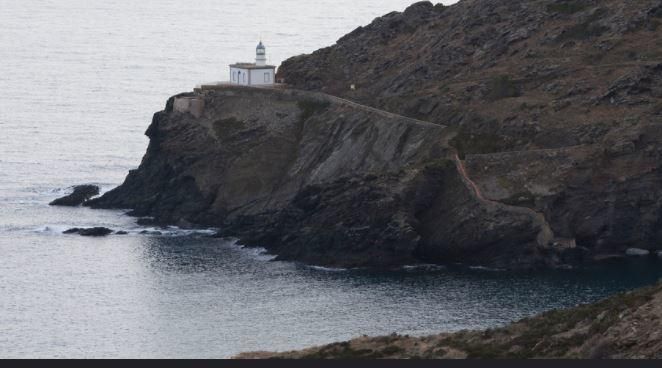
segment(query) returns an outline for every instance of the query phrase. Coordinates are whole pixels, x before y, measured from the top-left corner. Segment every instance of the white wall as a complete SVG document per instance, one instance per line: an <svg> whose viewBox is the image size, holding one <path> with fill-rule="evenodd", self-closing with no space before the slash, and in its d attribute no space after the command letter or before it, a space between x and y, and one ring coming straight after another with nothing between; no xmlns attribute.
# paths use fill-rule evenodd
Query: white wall
<svg viewBox="0 0 662 368"><path fill-rule="evenodd" d="M234 84L245 85L249 85L249 76L248 74L249 70L238 68L230 67L230 82Z"/></svg>
<svg viewBox="0 0 662 368"><path fill-rule="evenodd" d="M270 85L275 83L275 71L272 69L245 69L230 67L230 81L232 84L247 85Z"/></svg>
<svg viewBox="0 0 662 368"><path fill-rule="evenodd" d="M274 83L275 77L273 69L254 69L250 70L251 76L251 85L270 85ZM267 75L267 79L265 81L265 74Z"/></svg>

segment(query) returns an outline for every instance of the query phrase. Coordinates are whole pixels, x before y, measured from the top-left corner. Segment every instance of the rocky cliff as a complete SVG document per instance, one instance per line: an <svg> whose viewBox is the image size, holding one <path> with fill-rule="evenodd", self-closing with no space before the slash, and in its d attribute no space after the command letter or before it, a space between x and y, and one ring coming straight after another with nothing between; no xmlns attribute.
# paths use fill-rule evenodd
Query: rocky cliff
<svg viewBox="0 0 662 368"><path fill-rule="evenodd" d="M164 111L156 113L147 133L151 143L140 167L129 174L124 184L87 205L98 208L131 208L134 216L154 217L157 223L185 226L218 226L222 236L237 236L246 244L266 247L282 259L299 260L314 264L347 267L364 266L386 267L421 262L447 262L456 261L505 267L530 267L559 264L563 252L552 245L550 232L543 216L530 210L485 200L466 175L464 165L448 142L452 135L444 126L403 117L322 94L285 89L263 89L223 86L215 86L170 98Z"/></svg>
<svg viewBox="0 0 662 368"><path fill-rule="evenodd" d="M154 217L157 223L185 226L218 226L223 236L237 236L247 244L264 246L282 258L333 266L388 266L419 262L458 262L506 268L570 265L610 254L623 255L628 247L662 250L662 131L657 127L662 117L662 0L619 1L615 0L464 0L450 7L417 2L402 13L391 13L343 37L333 46L285 61L278 72L290 86L286 89L205 88L170 98L165 110L156 114L147 134L151 140L145 159L121 187L88 204L95 207L131 208L135 216Z"/></svg>
<svg viewBox="0 0 662 368"><path fill-rule="evenodd" d="M296 359L463 359L528 359L532 358L583 359L662 359L662 336L660 332L662 316L662 285L618 295L597 303L561 311L550 311L539 316L522 320L505 327L482 331L464 331L452 334L442 334L418 338L414 337L395 335L379 337L364 337L349 341L298 351L282 353L257 352L241 354L236 358L251 359L263 358Z"/></svg>
<svg viewBox="0 0 662 368"><path fill-rule="evenodd" d="M463 0L451 6L416 3L402 13L391 13L346 35L333 46L285 61L278 72L294 88L325 92L385 110L446 126L457 134L449 142L466 162L466 171L485 199L542 213L555 236L577 246L582 254L610 253L621 254L630 245L656 251L662 247L662 176L659 169L662 156L662 43L662 0Z"/></svg>

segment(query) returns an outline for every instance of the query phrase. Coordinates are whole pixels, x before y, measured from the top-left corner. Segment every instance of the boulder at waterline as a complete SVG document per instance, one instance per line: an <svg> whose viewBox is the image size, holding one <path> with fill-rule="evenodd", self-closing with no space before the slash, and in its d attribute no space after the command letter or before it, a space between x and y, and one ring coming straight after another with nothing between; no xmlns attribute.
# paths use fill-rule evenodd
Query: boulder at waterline
<svg viewBox="0 0 662 368"><path fill-rule="evenodd" d="M62 233L67 234L77 234L83 236L96 237L100 237L110 235L113 231L110 229L103 227L95 227L91 228L72 228Z"/></svg>
<svg viewBox="0 0 662 368"><path fill-rule="evenodd" d="M49 205L54 206L66 206L73 207L78 206L82 204L91 198L99 194L100 190L98 186L94 185L78 185L80 186L75 186L72 193L68 195L52 201Z"/></svg>

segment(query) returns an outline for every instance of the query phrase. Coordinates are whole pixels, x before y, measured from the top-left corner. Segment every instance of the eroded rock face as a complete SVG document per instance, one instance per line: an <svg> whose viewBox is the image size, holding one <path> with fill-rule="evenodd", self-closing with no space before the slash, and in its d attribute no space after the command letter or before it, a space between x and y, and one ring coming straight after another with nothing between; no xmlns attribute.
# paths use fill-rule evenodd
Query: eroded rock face
<svg viewBox="0 0 662 368"><path fill-rule="evenodd" d="M244 243L266 247L283 259L343 267L366 266L387 267L420 261L437 262L461 262L509 267L532 267L557 263L546 226L533 211L513 208L481 198L465 177L454 150L447 145L450 134L444 126L419 121L365 107L325 95L299 91L222 87L197 93L197 97L204 100L205 111L200 117L173 111L171 98L165 110L156 114L147 134L150 138L149 148L139 168L131 172L122 186L89 203L94 208L133 208L132 215L153 217L157 223L187 227L196 225L220 227L222 236L238 236Z"/></svg>
<svg viewBox="0 0 662 368"><path fill-rule="evenodd" d="M99 194L100 190L98 186L94 185L80 185L74 187L72 193L64 197L52 201L49 205L54 206L66 206L73 207L78 206L82 204L91 198Z"/></svg>
<svg viewBox="0 0 662 368"><path fill-rule="evenodd" d="M402 13L390 13L340 39L335 45L284 61L278 72L293 88L325 92L388 111L447 126L457 133L449 142L466 162L466 171L487 200L529 209L543 215L556 237L575 247L576 255L622 254L632 246L662 250L662 179L662 134L659 128L662 109L662 0L623 1L615 0L465 0L446 7L425 2L416 4Z"/></svg>

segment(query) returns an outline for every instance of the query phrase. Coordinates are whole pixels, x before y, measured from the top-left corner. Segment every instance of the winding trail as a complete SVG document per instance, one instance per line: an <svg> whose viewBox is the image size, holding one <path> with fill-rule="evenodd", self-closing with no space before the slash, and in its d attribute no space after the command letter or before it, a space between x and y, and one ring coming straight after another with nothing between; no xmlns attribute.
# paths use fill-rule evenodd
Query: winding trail
<svg viewBox="0 0 662 368"><path fill-rule="evenodd" d="M459 154L455 148L448 146L453 151L452 158L463 182L472 194L474 198L484 205L492 208L523 215L531 218L532 224L540 229L537 238L537 242L539 246L545 248L554 243L555 236L551 226L547 220L543 213L527 207L513 206L485 198L479 187L469 176L463 161L459 158ZM372 107L364 105L338 97L318 92L308 92L328 100L367 110L391 118L395 117L408 120L410 122L415 124L432 125L446 127L446 126L425 121L410 118ZM543 151L551 151L556 149L543 149Z"/></svg>
<svg viewBox="0 0 662 368"><path fill-rule="evenodd" d="M453 160L455 163L458 172L461 176L466 185L472 189L476 197L480 200L484 202L492 202L496 203L495 201L487 200L482 194L481 190L474 181L470 179L466 171L464 164L460 158L457 152L453 156Z"/></svg>
<svg viewBox="0 0 662 368"><path fill-rule="evenodd" d="M527 207L513 206L485 198L477 184L471 179L467 173L465 166L458 153L454 151L452 158L455 164L457 170L465 185L472 193L475 198L484 205L496 209L517 213L531 218L533 224L541 229L537 237L538 246L546 247L553 243L554 239L554 233L544 214Z"/></svg>
<svg viewBox="0 0 662 368"><path fill-rule="evenodd" d="M279 85L269 86L247 86L223 83L217 84L204 84L195 88L193 92L198 92L220 90L252 90L275 91L296 96L306 97L337 104L348 106L373 113L391 119L397 119L408 122L412 124L429 126L446 127L445 125L437 124L404 116L384 110L361 104L346 99L321 92L300 90Z"/></svg>
<svg viewBox="0 0 662 368"><path fill-rule="evenodd" d="M530 218L532 226L540 228L537 238L537 242L540 247L547 247L554 242L554 234L550 225L543 214L527 207L522 207L509 205L496 201L485 198L479 187L469 176L463 162L460 158L456 149L449 145L448 147L452 153L451 157L464 184L475 199L483 205L494 211L500 211L515 213ZM396 118L417 125L434 126L438 128L446 128L446 126L425 121L414 119L372 107L360 104L349 100L319 92L305 91L287 88L282 86L268 87L252 87L221 84L216 85L205 85L195 88L201 92L205 90L258 89L308 97L333 103L345 105L371 112L389 118Z"/></svg>

